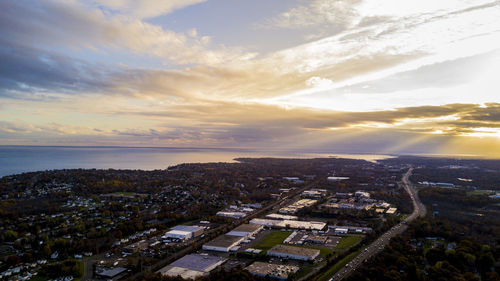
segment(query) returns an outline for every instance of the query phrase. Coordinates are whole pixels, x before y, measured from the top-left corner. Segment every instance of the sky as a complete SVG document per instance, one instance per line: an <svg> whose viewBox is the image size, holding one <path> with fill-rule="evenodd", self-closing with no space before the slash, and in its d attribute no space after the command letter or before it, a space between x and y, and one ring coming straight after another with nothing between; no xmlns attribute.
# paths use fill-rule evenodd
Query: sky
<svg viewBox="0 0 500 281"><path fill-rule="evenodd" d="M470 155L500 158L500 0L386 0L382 1L368 0L164 0L4 0L0 5L0 145L29 145L213 147L343 153Z"/></svg>

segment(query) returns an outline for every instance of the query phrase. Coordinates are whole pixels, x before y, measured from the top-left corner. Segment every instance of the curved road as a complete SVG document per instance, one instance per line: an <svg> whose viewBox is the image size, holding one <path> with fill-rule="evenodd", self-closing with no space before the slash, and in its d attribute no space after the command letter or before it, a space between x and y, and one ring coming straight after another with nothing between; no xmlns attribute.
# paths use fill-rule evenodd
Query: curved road
<svg viewBox="0 0 500 281"><path fill-rule="evenodd" d="M411 168L403 175L402 182L412 201L414 209L411 215L395 226L386 232L368 246L345 266L336 273L329 281L339 281L346 277L356 270L363 262L365 260L372 257L382 250L391 238L404 232L407 228L407 224L420 216L424 216L426 212L425 207L421 202L417 194L409 180L410 175L412 174L413 168Z"/></svg>

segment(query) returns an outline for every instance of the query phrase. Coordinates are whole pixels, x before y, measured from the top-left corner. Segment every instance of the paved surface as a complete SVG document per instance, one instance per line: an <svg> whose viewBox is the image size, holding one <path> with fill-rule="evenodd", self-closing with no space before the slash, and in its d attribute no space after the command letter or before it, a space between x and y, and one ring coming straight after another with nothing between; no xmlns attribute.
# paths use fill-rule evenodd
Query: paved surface
<svg viewBox="0 0 500 281"><path fill-rule="evenodd" d="M410 175L412 174L413 168L411 168L403 175L402 182L412 201L414 208L413 213L397 225L393 227L382 235L368 246L345 266L337 272L329 281L339 281L346 277L356 270L365 260L371 258L379 252L383 250L384 246L388 244L391 238L404 232L407 228L407 224L420 216L424 216L426 211L417 194L409 180Z"/></svg>
<svg viewBox="0 0 500 281"><path fill-rule="evenodd" d="M95 255L84 259L84 273L81 279L79 280L84 281L92 280L93 272L93 263L104 258L104 254L98 254L100 255Z"/></svg>

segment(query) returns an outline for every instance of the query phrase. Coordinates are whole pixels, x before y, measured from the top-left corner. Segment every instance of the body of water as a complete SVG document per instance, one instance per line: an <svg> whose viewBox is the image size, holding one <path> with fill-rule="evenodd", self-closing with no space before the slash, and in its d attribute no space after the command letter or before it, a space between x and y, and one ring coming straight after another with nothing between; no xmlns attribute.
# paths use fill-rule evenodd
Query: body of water
<svg viewBox="0 0 500 281"><path fill-rule="evenodd" d="M106 169L110 168L117 169L138 169L145 170L164 169L169 166L184 163L232 162L234 158L243 157L276 157L299 158L334 157L361 159L372 161L387 158L392 156L384 155L346 154L271 152L266 152L232 149L179 148L148 148L126 147L58 147L36 146L0 146L0 177L25 172L59 169L89 168Z"/></svg>

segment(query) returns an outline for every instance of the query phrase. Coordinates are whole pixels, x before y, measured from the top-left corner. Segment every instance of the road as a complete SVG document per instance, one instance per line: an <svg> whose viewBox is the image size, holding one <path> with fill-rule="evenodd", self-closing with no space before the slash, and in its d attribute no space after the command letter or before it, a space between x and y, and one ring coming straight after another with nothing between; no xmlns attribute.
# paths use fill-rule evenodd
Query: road
<svg viewBox="0 0 500 281"><path fill-rule="evenodd" d="M80 280L83 281L85 281L92 280L93 272L93 263L104 258L104 254L98 254L100 255L95 255L84 259L83 261L84 265L84 271L83 275Z"/></svg>
<svg viewBox="0 0 500 281"><path fill-rule="evenodd" d="M412 201L414 209L411 215L406 218L401 222L386 232L368 246L345 266L337 272L329 281L339 281L353 273L364 261L372 257L383 250L384 246L388 244L391 238L404 232L407 228L408 223L409 223L420 216L424 216L426 212L425 206L421 202L413 186L409 180L410 175L412 174L413 168L410 168L404 175L402 179L402 183L405 189L408 193Z"/></svg>

